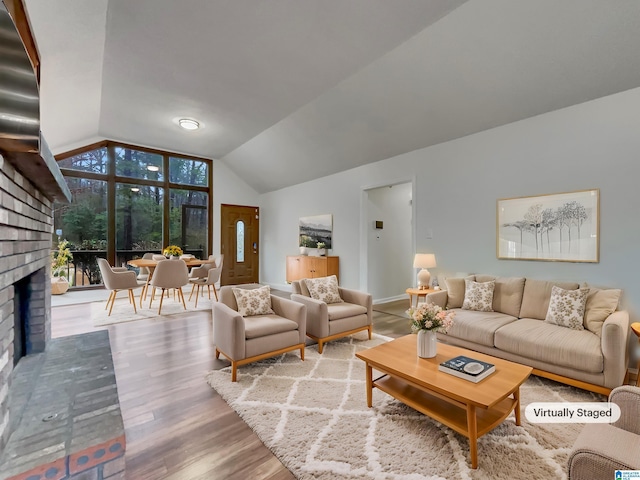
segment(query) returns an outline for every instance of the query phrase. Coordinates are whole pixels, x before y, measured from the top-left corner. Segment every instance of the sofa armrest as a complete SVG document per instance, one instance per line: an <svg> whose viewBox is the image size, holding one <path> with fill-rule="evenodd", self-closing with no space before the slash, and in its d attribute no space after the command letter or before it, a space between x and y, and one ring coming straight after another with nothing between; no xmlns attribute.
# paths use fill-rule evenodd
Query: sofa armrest
<svg viewBox="0 0 640 480"><path fill-rule="evenodd" d="M586 424L575 442L568 461L569 480L589 480L613 478L615 470L631 470L640 469L640 458L637 454L640 449L640 436L615 427L609 424L595 424Z"/></svg>
<svg viewBox="0 0 640 480"><path fill-rule="evenodd" d="M602 329L601 346L604 359L604 386L610 388L614 388L623 384L627 369L628 359L629 316L627 311L614 311L605 321Z"/></svg>
<svg viewBox="0 0 640 480"><path fill-rule="evenodd" d="M328 315L328 311L326 303L303 295L295 294L291 294L291 300L298 302L306 306L307 319L306 330L309 334L319 338L325 337L329 335Z"/></svg>
<svg viewBox="0 0 640 480"><path fill-rule="evenodd" d="M240 360L246 357L245 348L245 327L243 317L236 311L224 304L219 302L212 302L213 321L213 343L220 351L234 360Z"/></svg>
<svg viewBox="0 0 640 480"><path fill-rule="evenodd" d="M442 290L440 291L428 294L425 299L425 302L428 303L434 304L439 306L443 309L445 309L447 304L448 298L448 294L446 290Z"/></svg>
<svg viewBox="0 0 640 480"><path fill-rule="evenodd" d="M621 411L621 415L618 421L612 424L615 426L640 436L640 388L633 386L622 386L614 389L609 396L609 401L618 405ZM636 452L640 452L639 448Z"/></svg>
<svg viewBox="0 0 640 480"><path fill-rule="evenodd" d="M367 309L368 322L366 324L371 325L372 323L373 310L372 305L372 296L371 294L355 290L339 287L339 292L341 297L345 302L360 305Z"/></svg>
<svg viewBox="0 0 640 480"><path fill-rule="evenodd" d="M307 309L305 304L276 296L271 295L271 302L272 308L276 314L280 316L296 322L298 325L298 329L300 336L300 343L305 343L306 331Z"/></svg>

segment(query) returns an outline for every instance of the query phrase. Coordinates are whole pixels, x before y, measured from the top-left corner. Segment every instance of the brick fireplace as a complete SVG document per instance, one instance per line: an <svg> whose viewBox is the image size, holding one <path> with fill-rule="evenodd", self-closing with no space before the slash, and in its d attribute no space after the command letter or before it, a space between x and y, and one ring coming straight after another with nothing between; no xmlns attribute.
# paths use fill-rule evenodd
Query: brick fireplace
<svg viewBox="0 0 640 480"><path fill-rule="evenodd" d="M8 409L8 394L11 382L11 373L21 356L44 351L47 341L51 338L50 287L50 254L52 238L52 202L32 183L19 172L0 153L0 451L5 447L10 431L10 413Z"/></svg>

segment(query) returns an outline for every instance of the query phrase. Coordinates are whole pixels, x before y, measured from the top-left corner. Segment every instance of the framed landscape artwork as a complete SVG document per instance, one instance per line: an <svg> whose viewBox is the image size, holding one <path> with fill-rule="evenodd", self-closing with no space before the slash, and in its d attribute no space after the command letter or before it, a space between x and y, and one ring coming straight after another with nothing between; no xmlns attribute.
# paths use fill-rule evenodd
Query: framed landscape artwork
<svg viewBox="0 0 640 480"><path fill-rule="evenodd" d="M497 258L504 259L580 262L588 262L595 263L599 261L599 189L595 189L564 193L497 200Z"/></svg>
<svg viewBox="0 0 640 480"><path fill-rule="evenodd" d="M320 215L304 217L300 217L299 222L299 246L304 247L316 248L318 242L322 242L325 243L325 248L330 249L332 248L332 214L323 214L325 215Z"/></svg>

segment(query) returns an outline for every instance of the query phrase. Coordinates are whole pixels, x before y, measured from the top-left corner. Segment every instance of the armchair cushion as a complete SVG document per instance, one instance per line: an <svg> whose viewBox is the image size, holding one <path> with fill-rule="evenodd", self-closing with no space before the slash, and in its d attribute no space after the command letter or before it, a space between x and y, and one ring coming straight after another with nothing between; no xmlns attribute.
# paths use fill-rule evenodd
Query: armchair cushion
<svg viewBox="0 0 640 480"><path fill-rule="evenodd" d="M367 314L367 308L361 305L357 305L349 303L343 302L342 303L328 304L327 306L329 321L355 316L362 314Z"/></svg>
<svg viewBox="0 0 640 480"><path fill-rule="evenodd" d="M232 288L233 293L237 302L238 312L242 317L261 315L268 315L274 313L271 306L271 302L270 287L268 285L254 289Z"/></svg>
<svg viewBox="0 0 640 480"><path fill-rule="evenodd" d="M309 291L311 298L322 301L328 304L341 303L343 300L340 295L338 287L337 277L334 275L330 276L304 280L306 286Z"/></svg>
<svg viewBox="0 0 640 480"><path fill-rule="evenodd" d="M260 315L245 317L244 321L245 327L245 337L248 339L262 337L281 333L289 331L294 331L298 329L298 324L294 321L273 314L268 315Z"/></svg>

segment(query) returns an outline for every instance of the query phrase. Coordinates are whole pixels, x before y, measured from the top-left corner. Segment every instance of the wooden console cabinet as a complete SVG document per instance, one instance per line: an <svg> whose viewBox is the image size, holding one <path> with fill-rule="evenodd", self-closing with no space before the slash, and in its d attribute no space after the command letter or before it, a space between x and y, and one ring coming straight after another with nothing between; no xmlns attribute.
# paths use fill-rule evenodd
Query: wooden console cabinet
<svg viewBox="0 0 640 480"><path fill-rule="evenodd" d="M288 283L305 278L313 278L334 275L339 278L339 257L335 256L307 256L302 255L298 256L287 256L286 261L286 280Z"/></svg>

